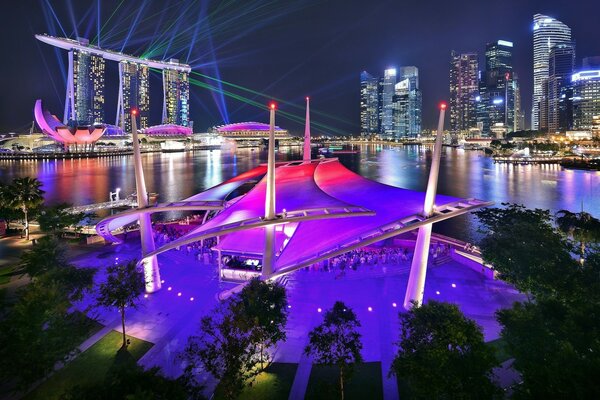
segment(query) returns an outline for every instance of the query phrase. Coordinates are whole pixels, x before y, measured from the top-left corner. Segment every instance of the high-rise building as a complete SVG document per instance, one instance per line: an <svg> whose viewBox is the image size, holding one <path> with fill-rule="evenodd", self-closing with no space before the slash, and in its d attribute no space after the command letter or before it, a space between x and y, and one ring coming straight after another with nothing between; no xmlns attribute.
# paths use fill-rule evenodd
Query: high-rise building
<svg viewBox="0 0 600 400"><path fill-rule="evenodd" d="M513 73L513 80L514 102L514 123L513 130L516 131L525 130L525 116L523 111L521 98L520 87L518 76L516 73Z"/></svg>
<svg viewBox="0 0 600 400"><path fill-rule="evenodd" d="M563 132L572 128L572 92L570 86L570 82L573 72L575 64L575 47L573 43L567 44L563 42L552 47L549 55L547 89L547 112L544 114L548 121L544 121L539 125L546 127L549 133Z"/></svg>
<svg viewBox="0 0 600 400"><path fill-rule="evenodd" d="M394 139L393 114L393 99L396 81L396 74L397 72L395 68L389 68L384 71L384 75L381 86L380 111L380 132L386 139Z"/></svg>
<svg viewBox="0 0 600 400"><path fill-rule="evenodd" d="M573 110L574 128L578 130L591 130L595 128L595 123L600 115L600 69L594 70L586 70L575 73L572 77L573 97Z"/></svg>
<svg viewBox="0 0 600 400"><path fill-rule="evenodd" d="M90 125L96 123L102 123L104 120L104 111L105 61L102 55L96 54L90 51L74 49L69 51L69 74L67 84L67 100L65 104L65 123L77 125ZM86 39L80 39L80 42L87 43Z"/></svg>
<svg viewBox="0 0 600 400"><path fill-rule="evenodd" d="M187 71L172 69L163 69L164 100L163 115L163 123L175 124L185 126L189 126L189 83ZM177 63L177 60L170 60L174 63Z"/></svg>
<svg viewBox="0 0 600 400"><path fill-rule="evenodd" d="M505 40L499 40L496 42L486 44L485 59L486 69L482 74L479 84L478 111L477 120L481 126L483 134L490 134L492 125L503 124L507 131L514 131L515 107L515 101L513 77L512 54L513 43Z"/></svg>
<svg viewBox="0 0 600 400"><path fill-rule="evenodd" d="M361 102L360 107L361 129L361 135L375 135L380 132L379 117L380 79L371 75L367 72L363 71L360 76L361 82Z"/></svg>
<svg viewBox="0 0 600 400"><path fill-rule="evenodd" d="M393 115L394 139L407 138L416 138L421 132L421 120L422 98L419 88L418 68L413 66L399 68L399 82L394 86L393 107Z"/></svg>
<svg viewBox="0 0 600 400"><path fill-rule="evenodd" d="M450 69L450 128L452 132L456 133L467 130L476 126L477 120L476 100L478 96L478 61L476 53L466 53L460 54L452 50L451 56Z"/></svg>
<svg viewBox="0 0 600 400"><path fill-rule="evenodd" d="M551 48L559 44L567 44L571 43L571 29L562 22L548 16L540 14L535 14L533 18L533 69L534 79L532 113L532 129L539 129L540 125L539 123L540 103L542 100L542 94L544 82L549 76L549 59Z"/></svg>
<svg viewBox="0 0 600 400"><path fill-rule="evenodd" d="M140 121L139 128L144 129L148 127L149 109L150 96L149 93L149 69L147 65L123 60L119 62L119 94L117 110L117 118L116 125L121 127L124 132L131 132L131 109L137 109Z"/></svg>

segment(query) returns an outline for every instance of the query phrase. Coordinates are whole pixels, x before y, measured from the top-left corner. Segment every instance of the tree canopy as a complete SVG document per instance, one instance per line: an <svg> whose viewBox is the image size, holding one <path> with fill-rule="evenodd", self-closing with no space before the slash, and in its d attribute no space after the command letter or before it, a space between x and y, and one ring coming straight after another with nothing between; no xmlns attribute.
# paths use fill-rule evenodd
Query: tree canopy
<svg viewBox="0 0 600 400"><path fill-rule="evenodd" d="M317 363L336 366L340 370L339 383L340 395L342 400L344 399L344 384L346 380L350 379L356 364L362 363L363 359L361 354L362 346L360 333L358 331L360 324L353 310L340 301L337 301L331 310L325 311L323 323L314 328L309 334L309 343L305 349L305 354L312 355Z"/></svg>
<svg viewBox="0 0 600 400"><path fill-rule="evenodd" d="M399 350L392 364L390 373L399 377L408 385L411 396L418 399L487 399L495 397L499 392L492 380L492 370L497 364L493 350L485 345L483 334L480 327L473 321L465 317L456 305L431 300L420 307L413 307L407 312L400 313L401 332L398 344Z"/></svg>

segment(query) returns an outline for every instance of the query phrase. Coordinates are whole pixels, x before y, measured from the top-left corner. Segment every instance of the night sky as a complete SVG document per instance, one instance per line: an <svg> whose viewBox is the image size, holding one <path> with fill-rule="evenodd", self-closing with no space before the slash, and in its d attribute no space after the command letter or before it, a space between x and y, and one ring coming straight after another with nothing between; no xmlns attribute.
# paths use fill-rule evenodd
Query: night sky
<svg viewBox="0 0 600 400"><path fill-rule="evenodd" d="M100 20L100 46L136 55L149 54L152 58L175 57L190 63L195 71L302 106L304 97L310 95L313 119L324 126L312 129L314 133L359 133L359 74L364 69L377 76L390 66L415 65L420 69L420 86L423 93L423 128L434 128L437 102L448 99L449 54L451 50L479 52L482 64L485 43L501 39L515 42L514 65L521 82L523 104L528 124L532 87L532 15L538 12L557 18L571 27L577 44L577 65L584 56L600 55L600 1L592 0L420 1L343 1L258 1L254 0L207 2L190 0L154 1L82 1L23 0L6 2L1 13L2 91L0 98L0 132L29 130L35 98L43 98L47 108L62 118L65 89L67 53L35 40L34 33L88 37L94 44ZM195 121L195 132L216 124L249 120L268 121L267 111L198 86L191 86L191 119ZM106 94L106 122L114 123L118 80L116 63L107 61ZM160 76L154 73L151 79L151 123L159 123L162 104ZM227 90L264 105L268 98L228 86L221 86ZM303 129L299 123L279 118L278 124L296 133ZM303 110L282 102L281 109L303 117ZM213 85L214 81L194 77Z"/></svg>

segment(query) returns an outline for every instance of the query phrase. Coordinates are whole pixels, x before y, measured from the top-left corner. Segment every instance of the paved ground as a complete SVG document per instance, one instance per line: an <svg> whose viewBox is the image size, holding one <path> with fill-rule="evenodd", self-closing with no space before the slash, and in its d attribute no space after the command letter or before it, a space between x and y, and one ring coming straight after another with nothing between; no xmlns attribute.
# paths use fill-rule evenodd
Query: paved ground
<svg viewBox="0 0 600 400"><path fill-rule="evenodd" d="M401 309L408 277L409 263L398 265L365 267L358 271L349 271L344 277L335 272L299 271L290 276L287 284L290 309L287 341L278 347L274 355L275 361L300 363L291 398L302 398L310 371L308 361L302 354L310 330L322 320L321 311L331 307L339 299L355 310L362 325L364 361L381 361L385 399L393 399L398 397L396 383L387 376L399 330L398 313ZM158 257L164 282L161 291L145 298L140 309L127 311L127 334L155 343L154 347L139 361L145 366L160 366L167 375L176 376L181 372L181 365L175 356L183 347L188 337L196 333L200 319L216 305L216 294L233 285L219 282L214 265L204 265L183 251L171 251ZM483 327L486 341L499 337L499 326L494 317L496 309L508 307L515 301L522 299L522 295L505 283L486 279L478 273L456 262L452 261L441 266L429 268L424 300L433 298L458 304L467 316L474 319ZM75 261L79 266L100 268L98 279L103 279L102 269L118 257L122 260L139 255L139 247L135 242L120 245L98 247L88 253L76 256ZM97 310L100 321L120 330L117 311ZM204 381L210 389L215 383L207 376ZM94 299L87 299L81 307L92 303Z"/></svg>

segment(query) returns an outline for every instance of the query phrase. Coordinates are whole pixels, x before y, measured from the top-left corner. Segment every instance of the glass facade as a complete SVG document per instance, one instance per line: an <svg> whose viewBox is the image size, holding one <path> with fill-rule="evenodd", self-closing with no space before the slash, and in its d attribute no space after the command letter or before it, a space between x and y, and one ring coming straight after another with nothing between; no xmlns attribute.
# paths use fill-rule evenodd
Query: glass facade
<svg viewBox="0 0 600 400"><path fill-rule="evenodd" d="M125 132L131 132L131 108L137 108L139 117L139 129L144 129L148 127L149 109L150 98L149 91L149 69L147 65L125 61L119 61L120 85L118 116L117 125L121 127Z"/></svg>
<svg viewBox="0 0 600 400"><path fill-rule="evenodd" d="M380 86L380 79L371 75L367 72L363 71L360 76L361 82L361 100L360 107L361 129L361 134L362 136L378 134L380 130L379 121L379 108Z"/></svg>
<svg viewBox="0 0 600 400"><path fill-rule="evenodd" d="M395 87L397 81L396 70L395 68L385 69L381 88L380 121L380 133L388 139L394 139L393 113L393 99Z"/></svg>
<svg viewBox="0 0 600 400"><path fill-rule="evenodd" d="M563 23L551 17L541 14L535 14L533 18L533 69L534 81L532 105L532 129L540 129L540 103L543 99L544 83L549 77L549 59L551 48L559 44L567 44L571 43L571 29Z"/></svg>
<svg viewBox="0 0 600 400"><path fill-rule="evenodd" d="M515 113L515 96L514 89L512 59L512 53L513 43L506 41L500 40L486 45L485 58L486 71L483 72L479 85L479 99L477 121L484 134L489 135L491 132L491 127L497 124L503 124L508 131L513 131L514 127Z"/></svg>
<svg viewBox="0 0 600 400"><path fill-rule="evenodd" d="M413 66L399 68L399 77L400 81L396 84L393 99L393 117L394 139L407 138L416 138L421 132L422 97L419 88L419 83L418 68Z"/></svg>
<svg viewBox="0 0 600 400"><path fill-rule="evenodd" d="M549 133L563 132L572 129L572 92L570 88L570 81L575 65L575 48L574 44L558 44L552 48L549 55L547 89L542 92L547 92L547 111L543 114L548 120L541 122L540 126L546 127Z"/></svg>
<svg viewBox="0 0 600 400"><path fill-rule="evenodd" d="M69 54L70 60L72 67L72 103L67 105L73 108L67 112L68 118L68 123L72 125L88 125L104 122L104 107L105 99L104 95L105 77L105 59L100 55L85 51L77 50L71 50Z"/></svg>
<svg viewBox="0 0 600 400"><path fill-rule="evenodd" d="M453 133L465 131L476 126L476 101L478 94L478 61L476 53L466 53L462 54L452 51L451 55L450 70L450 128Z"/></svg>
<svg viewBox="0 0 600 400"><path fill-rule="evenodd" d="M174 124L184 126L188 126L190 122L189 119L189 77L187 72L173 69L163 69L164 100L163 115L163 124Z"/></svg>
<svg viewBox="0 0 600 400"><path fill-rule="evenodd" d="M600 116L600 69L595 70L589 70L583 71L573 74L572 78L573 92L573 108L574 128L578 130L590 130L594 129L595 124Z"/></svg>

